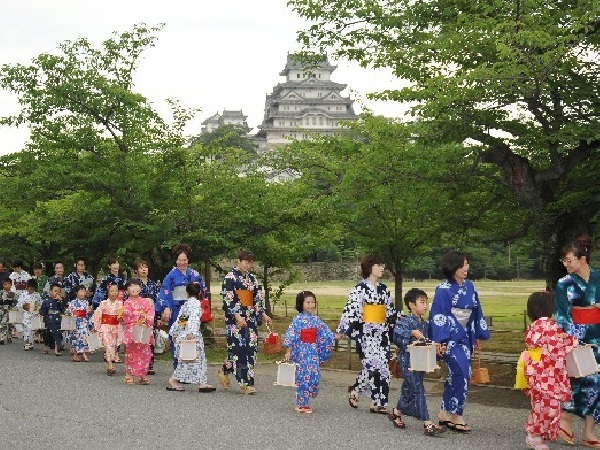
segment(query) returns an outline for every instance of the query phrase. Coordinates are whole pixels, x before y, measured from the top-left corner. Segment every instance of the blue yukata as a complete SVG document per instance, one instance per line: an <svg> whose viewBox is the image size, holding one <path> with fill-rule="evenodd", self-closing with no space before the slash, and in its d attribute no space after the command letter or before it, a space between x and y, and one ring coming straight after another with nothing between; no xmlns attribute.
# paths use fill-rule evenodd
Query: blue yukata
<svg viewBox="0 0 600 450"><path fill-rule="evenodd" d="M573 322L572 307L581 307L598 306L600 302L600 271L590 267L590 274L587 282L576 274L567 275L558 281L555 291L555 319L559 327L563 329L566 333L578 339L580 344L591 344L597 364L600 365L600 323L578 324ZM572 391L571 401L563 404L563 410L581 417L592 416L596 423L600 423L600 372L584 377L570 378Z"/></svg>
<svg viewBox="0 0 600 450"><path fill-rule="evenodd" d="M156 315L161 315L166 308L170 308L171 312L170 318L168 324L169 330L177 319L181 308L187 300L187 294L184 288L191 282L196 282L200 284L201 288L201 297L206 297L206 289L202 277L198 271L188 267L184 274L178 267L173 267L163 280L161 288L159 292L157 301L154 306ZM177 368L178 363L176 349L174 343L170 339L170 345L173 361L173 367Z"/></svg>
<svg viewBox="0 0 600 450"><path fill-rule="evenodd" d="M118 290L124 293L126 280L120 275L116 275L110 272L105 276L104 276L100 283L97 287L95 291L94 295L92 299L92 305L95 310L99 306L101 301L108 299L108 286L112 284L116 284L118 286ZM123 298L118 298L121 300Z"/></svg>
<svg viewBox="0 0 600 450"><path fill-rule="evenodd" d="M337 331L355 340L357 349L362 365L362 371L357 377L353 389L358 392L370 394L375 408L385 408L388 402L390 375L388 363L391 355L390 350L390 334L393 328L397 315L394 309L390 292L386 285L382 283L375 285L368 279L364 279L358 283L350 294L342 315ZM382 305L386 311L383 323L364 322L363 309L365 305Z"/></svg>
<svg viewBox="0 0 600 450"><path fill-rule="evenodd" d="M77 298L69 302L69 309L71 314L76 317L76 322L75 329L70 333L71 347L77 354L80 354L89 351L88 343L88 339L90 328L90 322L87 309L89 304L87 300L79 300Z"/></svg>
<svg viewBox="0 0 600 450"><path fill-rule="evenodd" d="M44 317L44 321L46 326L45 335L45 346L51 349L54 348L56 343L56 347L60 352L63 347L63 336L61 330L61 315L64 313L65 305L63 301L50 298L51 297L46 297L42 302L39 312L40 315Z"/></svg>
<svg viewBox="0 0 600 450"><path fill-rule="evenodd" d="M244 273L236 267L225 276L222 286L223 309L225 313L227 347L228 353L223 368L223 374L234 374L237 381L241 386L254 386L254 370L258 346L258 326L262 324L262 318L264 311L262 293L256 276L248 272ZM237 290L247 290L252 291L253 306L243 306L241 300L235 292ZM235 314L240 314L247 324L245 328L238 328Z"/></svg>
<svg viewBox="0 0 600 450"><path fill-rule="evenodd" d="M422 421L429 421L429 415L427 407L425 390L423 380L425 372L409 370L410 364L410 355L406 348L416 340L411 334L413 330L419 330L427 339L428 333L428 322L423 320L413 313L411 313L397 321L394 330L394 342L397 346L399 351L397 360L403 379L400 396L396 407L402 414L414 417Z"/></svg>
<svg viewBox="0 0 600 450"><path fill-rule="evenodd" d="M486 340L490 338L490 334L484 318L476 289L470 280L465 279L462 285L453 280L448 280L442 283L436 288L429 315L429 336L434 342L447 345L443 360L447 364L448 375L444 388L442 399L441 409L453 414L462 415L464 410L468 388L471 377L471 356L476 340Z"/></svg>
<svg viewBox="0 0 600 450"><path fill-rule="evenodd" d="M318 316L303 312L294 317L283 340L283 346L292 348L290 361L296 364L295 380L296 386L296 406L309 406L310 398L315 398L319 393L320 370L320 363L329 359L332 349L334 334Z"/></svg>

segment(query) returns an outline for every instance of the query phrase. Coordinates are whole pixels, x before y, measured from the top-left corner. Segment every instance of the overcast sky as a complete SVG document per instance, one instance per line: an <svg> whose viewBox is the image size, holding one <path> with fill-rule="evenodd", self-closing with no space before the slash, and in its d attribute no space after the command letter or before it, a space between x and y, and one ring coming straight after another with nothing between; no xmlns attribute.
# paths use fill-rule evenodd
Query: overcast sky
<svg viewBox="0 0 600 450"><path fill-rule="evenodd" d="M277 83L284 80L278 75L285 65L287 53L299 49L295 33L305 25L287 6L287 0L225 0L211 1L172 0L166 1L102 0L0 0L0 64L27 63L41 52L56 52L57 43L85 36L96 44L111 36L112 31L129 31L134 24L144 22L149 25L165 23L155 47L147 52L137 72L135 90L149 98L161 115L167 117L169 110L163 100L167 98L178 99L184 106L202 109L188 127L187 134L197 134L204 119L224 109L241 109L248 117L248 125L254 129L262 122L265 97ZM343 61L335 61L339 67L333 74L333 81L348 84L346 94L360 101L355 104L357 112L361 111L361 101L376 113L393 117L401 115L405 108L394 102L372 102L364 100L367 93L402 86L388 71L365 70ZM19 151L27 139L27 130L0 127L0 154ZM14 113L18 106L14 97L0 90L0 115Z"/></svg>

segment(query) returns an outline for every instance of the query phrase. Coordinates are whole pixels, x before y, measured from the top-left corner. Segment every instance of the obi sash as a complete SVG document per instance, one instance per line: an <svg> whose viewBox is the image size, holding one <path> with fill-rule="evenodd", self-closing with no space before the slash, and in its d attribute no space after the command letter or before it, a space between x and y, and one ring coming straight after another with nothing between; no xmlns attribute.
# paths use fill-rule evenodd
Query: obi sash
<svg viewBox="0 0 600 450"><path fill-rule="evenodd" d="M316 343L317 339L317 328L308 328L304 329L300 329L300 338L301 342L306 343L312 344Z"/></svg>
<svg viewBox="0 0 600 450"><path fill-rule="evenodd" d="M79 309L74 311L73 310L73 315L79 318L84 318L87 316L87 312L84 310Z"/></svg>
<svg viewBox="0 0 600 450"><path fill-rule="evenodd" d="M101 320L101 324L114 325L118 325L118 316L116 315L106 314L102 314Z"/></svg>
<svg viewBox="0 0 600 450"><path fill-rule="evenodd" d="M522 352L518 361L517 364L516 376L514 388L519 389L524 389L528 387L525 375L525 362L530 359L537 362L541 361L542 347L536 347Z"/></svg>
<svg viewBox="0 0 600 450"><path fill-rule="evenodd" d="M452 307L451 312L462 326L463 328L467 329L467 325L469 321L472 314L472 310L467 308L460 308Z"/></svg>
<svg viewBox="0 0 600 450"><path fill-rule="evenodd" d="M600 308L595 307L593 308L586 308L572 307L571 312L573 323L580 325L600 324Z"/></svg>
<svg viewBox="0 0 600 450"><path fill-rule="evenodd" d="M254 291L238 289L236 289L235 292L244 307L253 307L254 305Z"/></svg>
<svg viewBox="0 0 600 450"><path fill-rule="evenodd" d="M369 323L384 324L386 320L386 314L385 305L375 304L364 304L363 307L363 322Z"/></svg>
<svg viewBox="0 0 600 450"><path fill-rule="evenodd" d="M176 301L183 301L187 300L187 295L186 286L180 285L182 286L176 286L173 288L172 295L172 299Z"/></svg>
<svg viewBox="0 0 600 450"><path fill-rule="evenodd" d="M57 315L61 314L61 312L60 310L50 309L47 311L48 316L49 315Z"/></svg>

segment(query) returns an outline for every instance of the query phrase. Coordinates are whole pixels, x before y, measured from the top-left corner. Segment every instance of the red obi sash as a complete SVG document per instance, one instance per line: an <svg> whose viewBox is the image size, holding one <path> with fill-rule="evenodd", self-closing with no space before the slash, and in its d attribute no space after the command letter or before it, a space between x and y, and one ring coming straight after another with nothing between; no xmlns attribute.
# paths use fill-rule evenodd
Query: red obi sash
<svg viewBox="0 0 600 450"><path fill-rule="evenodd" d="M571 312L573 323L580 325L600 324L600 308L595 307L593 308L586 308L572 307Z"/></svg>
<svg viewBox="0 0 600 450"><path fill-rule="evenodd" d="M304 329L300 329L300 338L303 343L308 343L312 344L316 343L317 339L317 328L308 328Z"/></svg>
<svg viewBox="0 0 600 450"><path fill-rule="evenodd" d="M102 314L101 321L102 324L114 325L118 325L118 316L116 315Z"/></svg>
<svg viewBox="0 0 600 450"><path fill-rule="evenodd" d="M84 318L87 316L87 312L84 310L75 310L74 312L73 310L73 315L79 318Z"/></svg>

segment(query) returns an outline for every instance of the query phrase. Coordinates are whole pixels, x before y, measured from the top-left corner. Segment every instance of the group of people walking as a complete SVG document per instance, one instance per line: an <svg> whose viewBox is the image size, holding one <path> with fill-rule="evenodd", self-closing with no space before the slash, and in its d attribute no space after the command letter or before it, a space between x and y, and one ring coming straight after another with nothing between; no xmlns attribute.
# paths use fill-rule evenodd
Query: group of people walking
<svg viewBox="0 0 600 450"><path fill-rule="evenodd" d="M423 434L434 437L447 430L468 434L472 430L463 417L471 376L472 354L490 335L475 285L468 279L469 263L466 253L450 252L443 256L441 266L446 279L436 288L430 309L426 292L414 287L403 297L407 312L395 310L389 289L380 281L385 271L384 259L376 255L366 255L361 262L362 279L350 293L337 328L331 331L316 314L316 294L304 290L296 296L297 315L293 318L283 339L287 360L296 364L296 412L312 414L311 401L319 393L320 367L330 356L334 340L345 336L355 340L362 367L354 383L348 387L347 400L351 408L358 408L361 394L370 397L369 413L386 415L396 429L407 428L402 416L412 416L423 422ZM89 331L96 331L103 347L109 377L116 372L114 364L120 362L117 348L125 344L125 382L147 384L149 374L153 374L153 335L142 343L134 335L134 326L169 329L173 371L165 388L170 391L185 391L185 384L196 384L199 392L214 392L216 388L207 382L207 364L201 330L205 312L206 288L200 274L189 266L191 249L182 243L173 252L175 264L160 286L147 278L148 266L143 260L137 264L137 278L126 280L119 274L119 264L116 258L109 259L110 271L96 288L93 279L85 271L85 261L78 260L75 272L64 279L55 265L55 276L45 280L35 278L20 285L25 290L15 295L16 285L7 280L0 298L4 305L15 301L24 312L23 329L26 351L32 344L27 318L39 312L46 320L45 348L61 355L60 316L66 311L76 317L76 325L69 337L74 361L87 361ZM584 236L564 246L561 258L568 274L557 283L554 299L550 292L533 293L529 298L527 307L532 323L526 334L527 354L535 355L525 361L526 394L533 405L526 424L528 446L537 450L547 450L545 440L561 439L568 444L574 444L573 415L585 418L582 444L600 449L600 441L594 435L595 422L600 421L599 392L600 376L596 374L579 378L569 378L566 372L565 355L578 344L593 345L596 361L600 365L600 273L589 266L593 242ZM216 374L223 389L230 389L233 376L243 394L255 395L255 367L258 348L258 326L271 324L271 318L266 314L260 284L250 270L255 258L252 252L243 249L237 256L237 265L224 278L221 295L226 327L227 357ZM433 347L439 360L444 361L448 373L439 410L435 422L429 417L423 380L424 371L412 371L409 348L415 344ZM398 346L397 364L404 380L396 406L389 409L391 342ZM44 299L37 293L42 283Z"/></svg>

